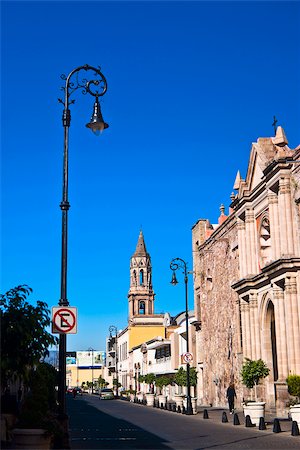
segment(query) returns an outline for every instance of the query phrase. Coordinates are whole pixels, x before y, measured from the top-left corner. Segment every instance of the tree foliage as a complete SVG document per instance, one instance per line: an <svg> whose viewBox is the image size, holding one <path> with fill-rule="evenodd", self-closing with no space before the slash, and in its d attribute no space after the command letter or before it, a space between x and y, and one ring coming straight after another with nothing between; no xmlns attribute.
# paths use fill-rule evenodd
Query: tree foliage
<svg viewBox="0 0 300 450"><path fill-rule="evenodd" d="M288 391L290 395L297 397L297 401L300 401L300 375L289 375L286 380L288 387Z"/></svg>
<svg viewBox="0 0 300 450"><path fill-rule="evenodd" d="M155 383L157 387L161 388L170 384L173 380L173 378L163 375L155 378Z"/></svg>
<svg viewBox="0 0 300 450"><path fill-rule="evenodd" d="M242 379L243 384L248 388L252 388L258 384L260 379L264 378L268 376L270 371L265 362L261 359L257 360L251 360L247 358L242 367L241 373Z"/></svg>
<svg viewBox="0 0 300 450"><path fill-rule="evenodd" d="M154 383L155 379L156 378L154 373L150 373L146 375L145 376L145 383L149 384L149 385L153 383Z"/></svg>
<svg viewBox="0 0 300 450"><path fill-rule="evenodd" d="M106 380L100 375L98 379L98 384L100 388L103 388L109 384L110 383L106 382Z"/></svg>
<svg viewBox="0 0 300 450"><path fill-rule="evenodd" d="M32 289L26 285L20 285L0 295L1 326L1 345L2 349L1 362L1 380L3 387L11 380L19 378L26 382L28 378L29 369L38 364L41 359L49 354L48 348L57 343L57 339L49 333L46 329L50 324L50 320L48 307L46 303L41 301L37 301L35 306L27 302L27 298L32 291Z"/></svg>
<svg viewBox="0 0 300 450"><path fill-rule="evenodd" d="M177 385L182 386L187 386L187 370L182 367L180 367L178 371L176 373L174 379L174 381ZM197 382L197 373L195 368L194 367L190 367L190 386L196 386Z"/></svg>

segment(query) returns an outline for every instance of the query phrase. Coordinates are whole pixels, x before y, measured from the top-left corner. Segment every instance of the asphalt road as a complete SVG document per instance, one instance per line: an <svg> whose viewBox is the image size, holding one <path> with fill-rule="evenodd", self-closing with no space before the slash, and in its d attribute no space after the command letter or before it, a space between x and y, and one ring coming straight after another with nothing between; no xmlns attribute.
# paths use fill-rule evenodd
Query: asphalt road
<svg viewBox="0 0 300 450"><path fill-rule="evenodd" d="M232 420L227 423L221 423L220 414L216 415L210 414L210 420L203 419L203 415L188 416L141 405L131 403L121 400L113 400L107 401L99 400L97 396L84 395L75 399L68 395L67 403L69 418L70 445L72 449L183 449L187 450L222 449L268 449L273 450L300 449L300 436L291 436L291 422L285 422L282 433L273 433L273 428L269 426L266 430L260 431L256 428L246 428L243 424L236 426L232 425Z"/></svg>

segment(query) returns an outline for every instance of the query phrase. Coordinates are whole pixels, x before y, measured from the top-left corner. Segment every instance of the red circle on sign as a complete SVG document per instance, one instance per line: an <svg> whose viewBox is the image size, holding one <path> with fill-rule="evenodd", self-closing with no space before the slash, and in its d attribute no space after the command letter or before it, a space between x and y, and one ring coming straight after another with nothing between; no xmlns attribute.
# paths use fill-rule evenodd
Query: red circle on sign
<svg viewBox="0 0 300 450"><path fill-rule="evenodd" d="M76 322L76 318L74 314L71 310L66 308L61 308L63 309L60 309L54 314L53 321L57 329L61 332L66 333L71 331L75 326ZM56 317L59 316L61 320L62 320L68 324L69 328L65 327L62 330L56 323ZM73 320L73 324L70 324L64 317L64 316L59 315L63 312L66 312L71 316Z"/></svg>

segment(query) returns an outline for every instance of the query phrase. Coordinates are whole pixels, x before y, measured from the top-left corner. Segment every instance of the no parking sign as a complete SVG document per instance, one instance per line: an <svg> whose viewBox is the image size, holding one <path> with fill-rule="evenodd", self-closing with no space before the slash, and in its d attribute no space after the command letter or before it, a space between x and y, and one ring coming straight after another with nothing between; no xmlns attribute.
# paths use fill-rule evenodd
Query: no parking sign
<svg viewBox="0 0 300 450"><path fill-rule="evenodd" d="M192 363L193 361L193 354L189 352L186 352L182 354L182 363L189 364L187 363Z"/></svg>
<svg viewBox="0 0 300 450"><path fill-rule="evenodd" d="M52 307L52 333L65 334L77 334L77 307Z"/></svg>

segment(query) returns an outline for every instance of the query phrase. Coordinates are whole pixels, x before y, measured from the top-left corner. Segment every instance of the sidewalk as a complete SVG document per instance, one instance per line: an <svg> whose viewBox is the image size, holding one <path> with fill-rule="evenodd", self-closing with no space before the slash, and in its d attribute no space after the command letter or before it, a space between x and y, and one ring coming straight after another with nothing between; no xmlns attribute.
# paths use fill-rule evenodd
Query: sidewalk
<svg viewBox="0 0 300 450"><path fill-rule="evenodd" d="M228 409L219 407L198 407L198 411L197 418L203 419L203 413L206 408L208 413L209 419L205 419L211 421L215 423L222 423L222 415L225 410L229 423L233 423L233 418L234 416L230 414ZM266 411L265 415L265 419L266 429L269 431L273 431L273 427L274 419L278 418L280 423L281 431L287 434L291 434L292 425L292 421L286 416L277 416L276 414ZM234 409L237 414L240 422L240 426L245 426L245 419L244 414L242 408ZM261 432L256 425L256 427L252 427L259 432ZM299 444L300 447L300 441Z"/></svg>

